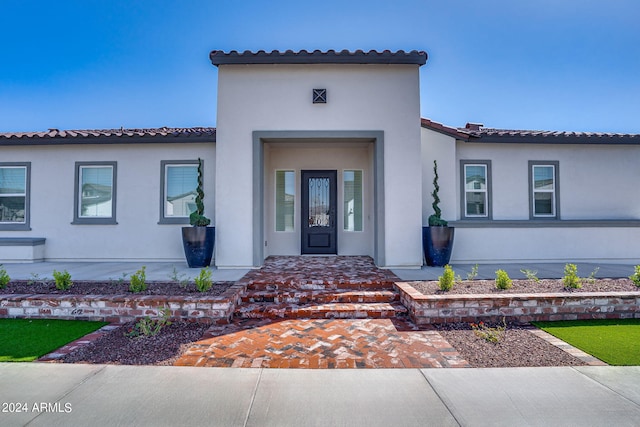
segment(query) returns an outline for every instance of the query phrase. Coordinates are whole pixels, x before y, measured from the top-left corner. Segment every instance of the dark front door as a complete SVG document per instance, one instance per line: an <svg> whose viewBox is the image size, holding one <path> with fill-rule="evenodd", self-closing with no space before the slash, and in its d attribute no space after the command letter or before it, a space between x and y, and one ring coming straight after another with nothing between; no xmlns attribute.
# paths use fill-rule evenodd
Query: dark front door
<svg viewBox="0 0 640 427"><path fill-rule="evenodd" d="M302 241L301 250L302 254L337 254L337 201L336 188L337 172L333 170L302 170L302 177Z"/></svg>

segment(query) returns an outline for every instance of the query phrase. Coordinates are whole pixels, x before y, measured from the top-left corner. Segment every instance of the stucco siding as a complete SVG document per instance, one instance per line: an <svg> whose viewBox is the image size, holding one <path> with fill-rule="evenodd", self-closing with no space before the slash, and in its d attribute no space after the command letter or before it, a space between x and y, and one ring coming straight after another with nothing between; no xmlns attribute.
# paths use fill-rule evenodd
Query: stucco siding
<svg viewBox="0 0 640 427"><path fill-rule="evenodd" d="M421 262L420 224L422 211L419 114L419 83L418 66L412 65L225 65L218 68L218 107L217 132L219 166L217 172L217 195L225 204L218 203L216 215L218 230L218 266L253 266L252 254L256 230L252 220L253 200L252 196L254 152L252 138L253 132L268 131L308 131L312 132L345 131L381 131L384 137L384 213L387 218L384 223L384 266L419 266ZM327 89L327 104L312 104L312 92L314 88Z"/></svg>
<svg viewBox="0 0 640 427"><path fill-rule="evenodd" d="M581 262L638 263L640 259L640 247L635 242L640 241L640 227L584 227L550 228L540 227L518 228L467 228L457 227L451 262L458 263L533 262L568 262L577 263ZM590 272L580 272L580 274L586 275Z"/></svg>
<svg viewBox="0 0 640 427"><path fill-rule="evenodd" d="M452 262L582 261L637 262L640 257L640 247L635 242L640 241L640 201L636 185L640 178L640 169L636 166L640 160L640 147L633 145L490 144L486 143L475 144L458 141L456 153L457 198L462 198L460 160L491 160L491 208L494 220L469 220L457 226ZM530 161L556 162L559 218L530 220L529 170Z"/></svg>
<svg viewBox="0 0 640 427"><path fill-rule="evenodd" d="M71 145L22 147L18 146L2 147L3 162L31 162L31 183L30 194L31 218L29 231L0 231L0 237L45 237L46 241L44 252L46 260L88 260L111 261L123 260L158 261L184 261L180 230L181 224L158 224L160 217L161 177L161 160L195 160L199 157L204 160L205 213L214 221L215 203L214 183L215 171L215 144L186 144L139 144ZM95 162L100 161L116 162L116 224L107 225L89 224L74 224L74 175L76 162Z"/></svg>
<svg viewBox="0 0 640 427"><path fill-rule="evenodd" d="M638 195L637 184L640 180L640 170L637 166L640 161L640 147L632 145L586 145L480 144L458 142L457 149L456 175L458 182L455 188L460 189L460 160L491 160L492 206L494 220L522 220L529 219L529 200L528 161L557 161L559 165L558 181L560 216L561 220L582 219L610 220L615 219L640 219L640 199Z"/></svg>
<svg viewBox="0 0 640 427"><path fill-rule="evenodd" d="M439 197L441 200L439 206L442 211L442 218L446 220L454 220L459 218L458 209L459 204L456 190L458 185L456 162L456 140L452 137L423 127L421 131L422 185L422 226L428 226L428 217L434 213L432 205L433 201L432 197L434 172L433 168L435 159L438 165L438 183L440 187Z"/></svg>

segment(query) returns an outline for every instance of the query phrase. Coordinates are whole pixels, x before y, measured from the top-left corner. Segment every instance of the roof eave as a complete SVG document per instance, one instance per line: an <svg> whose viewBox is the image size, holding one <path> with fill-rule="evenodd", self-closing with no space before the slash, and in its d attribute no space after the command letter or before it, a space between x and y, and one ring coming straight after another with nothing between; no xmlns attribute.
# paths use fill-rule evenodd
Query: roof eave
<svg viewBox="0 0 640 427"><path fill-rule="evenodd" d="M564 145L640 145L640 135L589 135L513 135L476 135L465 142L478 143L518 144L541 144Z"/></svg>
<svg viewBox="0 0 640 427"><path fill-rule="evenodd" d="M211 63L217 67L221 65L283 64L409 64L421 66L426 63L428 56L426 52L414 50L407 52L402 50L394 52L387 50L380 52L372 50L367 52L361 50L353 51L344 50L339 52L333 50L325 51L316 50L311 52L304 50L297 52L289 50L282 52L276 50L269 52L261 50L257 52L247 51L242 52L234 51L227 52L220 50L213 50L210 54Z"/></svg>

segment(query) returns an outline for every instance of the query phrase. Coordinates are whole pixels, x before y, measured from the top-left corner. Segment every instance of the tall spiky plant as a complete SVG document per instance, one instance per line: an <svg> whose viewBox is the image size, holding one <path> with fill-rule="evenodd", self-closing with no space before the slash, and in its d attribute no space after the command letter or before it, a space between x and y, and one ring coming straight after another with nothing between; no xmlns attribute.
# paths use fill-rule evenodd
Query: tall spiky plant
<svg viewBox="0 0 640 427"><path fill-rule="evenodd" d="M203 186L203 163L202 159L198 158L198 166L197 187L196 191L197 195L195 200L196 206L196 210L190 214L190 224L193 226L207 226L211 223L210 219L204 216L204 206L203 201L204 197Z"/></svg>
<svg viewBox="0 0 640 427"><path fill-rule="evenodd" d="M434 189L431 194L433 198L432 206L434 210L434 214L430 215L428 219L429 226L447 226L449 223L441 218L441 210L438 205L440 201L438 194L440 188L438 184L438 178L439 178L437 170L437 162L438 161L434 160L434 176L433 183Z"/></svg>

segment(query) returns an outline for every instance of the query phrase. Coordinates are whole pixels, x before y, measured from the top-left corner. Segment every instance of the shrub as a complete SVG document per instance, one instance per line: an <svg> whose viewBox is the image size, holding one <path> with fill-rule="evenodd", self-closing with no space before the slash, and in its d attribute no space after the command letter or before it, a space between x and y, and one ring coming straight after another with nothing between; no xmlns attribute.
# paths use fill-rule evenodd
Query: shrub
<svg viewBox="0 0 640 427"><path fill-rule="evenodd" d="M597 280L595 276L599 270L599 267L596 267L590 274L588 278L586 279L590 284L594 284L596 281Z"/></svg>
<svg viewBox="0 0 640 427"><path fill-rule="evenodd" d="M66 270L60 272L54 269L53 276L55 281L55 285L56 289L61 290L66 290L70 289L73 284L70 273Z"/></svg>
<svg viewBox="0 0 640 427"><path fill-rule="evenodd" d="M477 277L478 273L478 264L475 264L467 275L467 280L472 281L470 280L474 280Z"/></svg>
<svg viewBox="0 0 640 427"><path fill-rule="evenodd" d="M536 283L540 281L540 280L537 276L537 270L523 269L521 269L520 272L522 272L526 277L529 280L535 281Z"/></svg>
<svg viewBox="0 0 640 427"><path fill-rule="evenodd" d="M212 285L212 271L208 268L203 268L198 276L194 279L196 287L199 292L205 292L211 289Z"/></svg>
<svg viewBox="0 0 640 427"><path fill-rule="evenodd" d="M189 280L185 273L179 273L176 267L174 265L173 268L172 272L169 276L171 280L172 281L178 283L181 288L185 288L189 285Z"/></svg>
<svg viewBox="0 0 640 427"><path fill-rule="evenodd" d="M162 328L172 324L169 320L170 314L169 308L165 307L160 311L160 318L151 318L147 316L139 320L126 335L129 337L136 337L143 336L147 337L156 335L160 332Z"/></svg>
<svg viewBox="0 0 640 427"><path fill-rule="evenodd" d="M448 291L452 289L455 279L455 273L449 264L445 265L443 275L438 278L439 282L439 286L440 290L444 291Z"/></svg>
<svg viewBox="0 0 640 427"><path fill-rule="evenodd" d="M483 339L488 342L493 343L497 343L504 337L506 326L505 318L502 319L502 324L494 327L489 327L485 325L482 321L477 324L473 323L472 322L471 327L475 335Z"/></svg>
<svg viewBox="0 0 640 427"><path fill-rule="evenodd" d="M35 285L39 283L43 284L47 284L48 280L47 276L42 278L36 273L30 273L30 278L27 283L29 285Z"/></svg>
<svg viewBox="0 0 640 427"><path fill-rule="evenodd" d="M142 292L147 289L146 278L145 269L146 271L146 266L142 266L142 268L137 271L133 274L131 276L129 288L129 291L135 293Z"/></svg>
<svg viewBox="0 0 640 427"><path fill-rule="evenodd" d="M10 277L3 266L0 263L0 289L2 289L6 287L10 281Z"/></svg>
<svg viewBox="0 0 640 427"><path fill-rule="evenodd" d="M496 278L495 282L496 288L503 290L510 289L512 286L512 281L505 270L500 269L496 271Z"/></svg>
<svg viewBox="0 0 640 427"><path fill-rule="evenodd" d="M640 287L640 265L636 265L634 268L635 270L634 274L629 277L636 286Z"/></svg>
<svg viewBox="0 0 640 427"><path fill-rule="evenodd" d="M564 270L564 276L562 280L563 284L565 288L577 289L582 287L581 280L577 274L577 266L574 264L566 264Z"/></svg>

